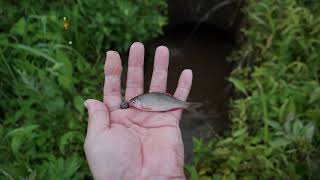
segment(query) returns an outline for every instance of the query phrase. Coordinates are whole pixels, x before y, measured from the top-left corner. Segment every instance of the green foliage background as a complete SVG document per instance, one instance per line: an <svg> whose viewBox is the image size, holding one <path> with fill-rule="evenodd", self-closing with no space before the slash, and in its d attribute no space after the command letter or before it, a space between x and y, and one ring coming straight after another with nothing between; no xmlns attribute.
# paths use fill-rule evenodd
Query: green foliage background
<svg viewBox="0 0 320 180"><path fill-rule="evenodd" d="M192 179L316 179L320 177L320 136L319 132L320 122L320 23L320 2L316 1L288 0L248 0L244 9L247 25L244 30L245 42L230 58L236 65L229 80L233 83L236 91L236 96L231 104L231 124L232 130L223 136L214 138L208 144L195 138L194 142L196 156L193 163L186 168Z"/></svg>
<svg viewBox="0 0 320 180"><path fill-rule="evenodd" d="M83 101L88 98L94 98L101 99L103 76L104 51L111 48L125 52L130 44L135 41L145 41L159 34L166 22L166 2L157 0L110 0L106 1L92 0L74 0L42 1L38 0L22 1L0 1L0 122L0 179L81 179L91 177L84 157L83 146L86 123ZM67 17L71 27L65 32L63 28L63 17Z"/></svg>
<svg viewBox="0 0 320 180"><path fill-rule="evenodd" d="M133 41L144 41L158 35L166 21L165 16L166 2L157 0L111 0L107 1L89 0L70 0L46 1L32 0L30 1L0 1L0 154L0 179L82 179L91 177L83 153L83 144L86 122L83 106L84 99L89 98L101 99L104 54L105 50L113 48L124 52ZM236 94L231 104L231 130L223 136L214 137L208 144L194 138L195 154L194 163L185 167L192 179L315 179L319 176L320 152L319 142L320 112L320 14L320 2L306 0L248 0L244 11L248 25L244 28L245 42L230 58L236 65L229 80L235 86ZM63 29L63 16L70 20L70 28L66 33Z"/></svg>

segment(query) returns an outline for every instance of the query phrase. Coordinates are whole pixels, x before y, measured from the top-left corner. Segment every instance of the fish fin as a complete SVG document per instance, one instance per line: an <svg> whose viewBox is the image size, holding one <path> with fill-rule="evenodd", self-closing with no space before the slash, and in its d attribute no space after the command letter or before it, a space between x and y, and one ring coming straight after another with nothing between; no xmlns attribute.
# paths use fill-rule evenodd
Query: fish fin
<svg viewBox="0 0 320 180"><path fill-rule="evenodd" d="M142 109L148 111L153 111L151 110L153 109L149 108L142 107Z"/></svg>
<svg viewBox="0 0 320 180"><path fill-rule="evenodd" d="M190 111L191 112L195 112L197 108L198 109L199 108L204 104L200 102L187 102L186 107L186 109Z"/></svg>
<svg viewBox="0 0 320 180"><path fill-rule="evenodd" d="M203 104L204 103L198 102L188 102L187 104L188 108L200 108Z"/></svg>
<svg viewBox="0 0 320 180"><path fill-rule="evenodd" d="M167 111L175 111L181 109L185 109L183 108L174 108Z"/></svg>

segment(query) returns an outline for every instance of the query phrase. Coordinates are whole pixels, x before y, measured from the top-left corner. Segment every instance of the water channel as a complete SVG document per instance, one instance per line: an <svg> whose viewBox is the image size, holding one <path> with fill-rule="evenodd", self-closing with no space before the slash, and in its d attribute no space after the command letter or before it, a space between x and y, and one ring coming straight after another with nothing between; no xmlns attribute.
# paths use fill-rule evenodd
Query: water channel
<svg viewBox="0 0 320 180"><path fill-rule="evenodd" d="M193 84L188 101L198 102L202 102L204 105L195 112L184 111L180 125L182 132L183 140L185 147L185 159L188 163L192 157L192 137L205 138L221 133L228 127L228 104L231 93L230 83L226 80L231 70L231 65L225 59L230 53L234 45L232 37L229 33L224 32L208 25L203 25L189 37L194 27L194 24L186 24L177 26L166 28L164 35L152 41L146 46L145 79L145 89L149 88L152 73L154 52L156 48L161 45L168 46L170 53L170 60L167 91L172 94L174 93L180 74L185 69L192 69L194 77Z"/></svg>

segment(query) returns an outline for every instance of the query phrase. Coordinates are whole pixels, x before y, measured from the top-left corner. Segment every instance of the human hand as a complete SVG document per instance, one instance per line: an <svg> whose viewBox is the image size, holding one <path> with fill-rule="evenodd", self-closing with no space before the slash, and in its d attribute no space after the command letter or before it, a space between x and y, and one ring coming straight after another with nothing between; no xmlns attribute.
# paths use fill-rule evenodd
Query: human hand
<svg viewBox="0 0 320 180"><path fill-rule="evenodd" d="M99 101L91 99L87 100L84 104L88 110L89 116L87 133L84 146L86 155L90 169L94 178L98 180L124 180L128 179L132 180L161 179L185 179L183 170L184 160L184 154L183 145L179 123L182 111L181 109L165 112L146 112L132 108L124 109L118 109L121 102L120 79L122 68L120 57L118 53L114 51L108 51L105 66L105 78L103 103ZM128 72L126 86L125 99L128 100L138 95L143 93L144 55L144 48L142 43L134 43L130 48L128 64ZM153 73L150 87L150 91L155 92L166 92L167 76L169 60L169 53L167 47L161 46L156 49ZM174 97L184 101L186 100L190 90L192 82L192 70L184 70L181 75L178 84Z"/></svg>

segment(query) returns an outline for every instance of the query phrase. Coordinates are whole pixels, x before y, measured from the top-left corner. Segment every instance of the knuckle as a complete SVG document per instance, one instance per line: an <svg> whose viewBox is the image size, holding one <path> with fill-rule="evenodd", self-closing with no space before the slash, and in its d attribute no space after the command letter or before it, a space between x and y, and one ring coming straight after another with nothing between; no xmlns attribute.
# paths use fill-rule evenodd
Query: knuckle
<svg viewBox="0 0 320 180"><path fill-rule="evenodd" d="M162 80L166 78L167 78L167 71L165 70L155 70L153 73L153 77L157 79Z"/></svg>

